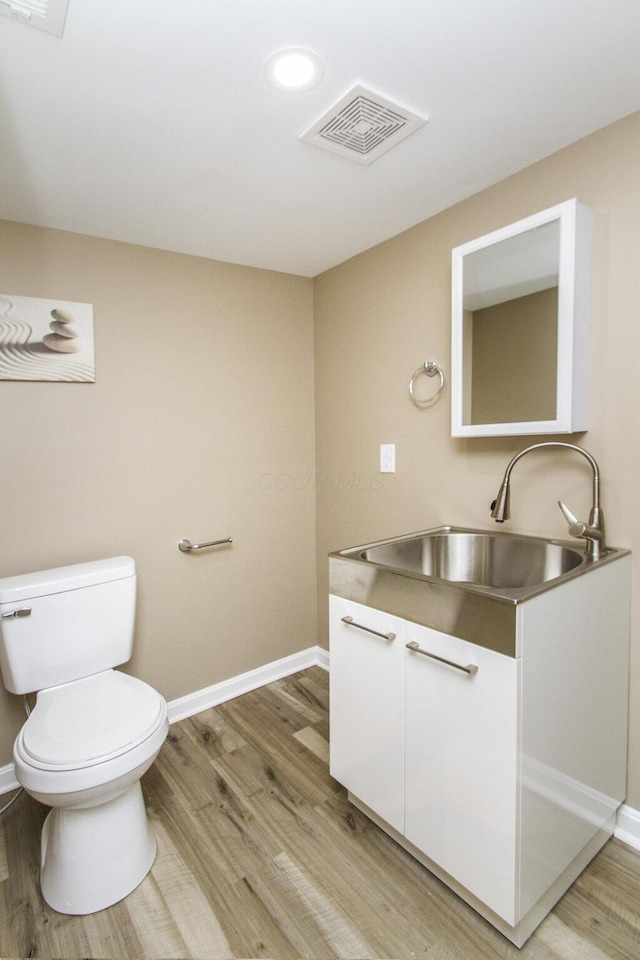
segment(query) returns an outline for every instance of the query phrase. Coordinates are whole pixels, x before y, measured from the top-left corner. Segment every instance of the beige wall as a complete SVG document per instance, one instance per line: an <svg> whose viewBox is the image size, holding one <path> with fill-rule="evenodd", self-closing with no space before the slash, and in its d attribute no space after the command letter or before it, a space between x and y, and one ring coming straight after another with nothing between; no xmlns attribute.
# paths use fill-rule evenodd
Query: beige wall
<svg viewBox="0 0 640 960"><path fill-rule="evenodd" d="M457 440L450 437L450 385L442 402L432 408L418 409L409 398L407 386L412 373L426 360L438 360L450 376L450 248L574 196L594 210L594 247L590 430L564 438L582 444L599 460L603 475L603 500L610 544L634 550L635 584L632 614L631 723L628 802L640 808L640 512L637 505L640 470L640 325L638 321L640 234L640 113L594 135L316 278L314 289L315 305L318 571L322 637L326 637L327 551L446 523L496 529L488 512L509 456L528 445L527 437ZM567 527L555 503L562 498L582 518L590 506L590 471L583 459L573 454L544 452L519 462L512 478L512 531L567 539ZM392 443L397 446L397 473L378 474L379 443Z"/></svg>
<svg viewBox="0 0 640 960"><path fill-rule="evenodd" d="M314 469L312 293L311 280L6 222L0 224L0 292L93 303L97 371L96 384L1 382L2 436L0 460L0 576L121 554L133 555L138 568L138 609L135 651L129 669L173 699L307 647L316 643L313 473ZM0 690L0 765L10 762L12 741L23 719L21 699ZM177 543L183 536L195 541L233 536L233 545L191 556L178 552Z"/></svg>

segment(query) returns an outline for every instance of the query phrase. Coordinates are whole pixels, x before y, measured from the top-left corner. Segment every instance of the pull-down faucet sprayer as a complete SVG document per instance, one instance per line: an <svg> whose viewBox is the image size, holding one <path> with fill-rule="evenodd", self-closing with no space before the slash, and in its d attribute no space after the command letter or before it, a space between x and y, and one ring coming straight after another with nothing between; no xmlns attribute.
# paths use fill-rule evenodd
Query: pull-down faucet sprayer
<svg viewBox="0 0 640 960"><path fill-rule="evenodd" d="M589 461L593 472L593 501L588 523L577 519L562 501L558 501L559 506L569 525L569 533L573 536L587 540L587 556L597 560L605 549L605 531L604 518L600 505L600 472L596 461L586 450L579 446L565 442L551 441L531 445L514 456L508 464L496 499L491 505L491 517L500 523L509 518L510 484L510 474L516 462L531 451L544 448L566 448L577 451Z"/></svg>

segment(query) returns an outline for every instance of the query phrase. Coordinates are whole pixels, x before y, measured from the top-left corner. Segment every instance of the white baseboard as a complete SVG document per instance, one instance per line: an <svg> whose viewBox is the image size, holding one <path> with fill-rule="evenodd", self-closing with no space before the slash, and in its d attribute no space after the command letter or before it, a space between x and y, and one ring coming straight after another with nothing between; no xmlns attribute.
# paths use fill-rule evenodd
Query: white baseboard
<svg viewBox="0 0 640 960"><path fill-rule="evenodd" d="M637 850L640 850L640 811L625 804L624 804L617 810L616 825L614 836L621 841Z"/></svg>
<svg viewBox="0 0 640 960"><path fill-rule="evenodd" d="M250 691L314 665L329 669L329 652L318 646L316 646L273 662L172 701L168 703L169 722L173 723L191 716Z"/></svg>
<svg viewBox="0 0 640 960"><path fill-rule="evenodd" d="M317 645L302 651L187 695L168 702L168 714L170 724L185 719L216 705L307 668L316 665L328 671L329 667L329 652ZM13 763L0 767L0 796L20 787L14 773Z"/></svg>
<svg viewBox="0 0 640 960"><path fill-rule="evenodd" d="M13 764L8 764L0 768L0 797L4 794L17 789L19 785L15 777Z"/></svg>

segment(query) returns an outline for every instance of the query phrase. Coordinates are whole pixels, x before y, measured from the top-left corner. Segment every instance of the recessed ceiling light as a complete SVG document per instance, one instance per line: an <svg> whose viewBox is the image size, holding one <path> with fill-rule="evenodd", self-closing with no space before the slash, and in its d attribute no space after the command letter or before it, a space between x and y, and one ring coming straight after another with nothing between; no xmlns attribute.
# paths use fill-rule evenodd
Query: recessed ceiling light
<svg viewBox="0 0 640 960"><path fill-rule="evenodd" d="M297 92L307 90L319 83L323 74L323 65L318 55L309 50L298 48L279 51L269 59L266 65L266 77L272 85L279 89Z"/></svg>

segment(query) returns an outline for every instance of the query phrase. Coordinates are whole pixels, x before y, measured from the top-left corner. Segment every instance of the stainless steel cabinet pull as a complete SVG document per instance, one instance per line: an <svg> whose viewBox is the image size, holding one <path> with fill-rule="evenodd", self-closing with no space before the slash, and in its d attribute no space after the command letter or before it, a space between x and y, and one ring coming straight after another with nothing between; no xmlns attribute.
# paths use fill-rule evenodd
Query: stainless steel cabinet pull
<svg viewBox="0 0 640 960"><path fill-rule="evenodd" d="M385 633L380 632L355 622L352 617L348 616L342 618L343 622L374 635L389 640L395 640L396 634L391 632Z"/></svg>
<svg viewBox="0 0 640 960"><path fill-rule="evenodd" d="M459 664L447 659L421 649L417 640L406 644L407 649L409 649L413 651L462 671L471 676L478 672L478 666L474 664L464 665Z"/></svg>
<svg viewBox="0 0 640 960"><path fill-rule="evenodd" d="M232 543L232 537L198 544L193 544L187 538L179 541L178 546L180 551L185 552L196 551L205 548L227 543Z"/></svg>
<svg viewBox="0 0 640 960"><path fill-rule="evenodd" d="M1 614L1 619L16 618L20 618L27 617L31 615L31 608L20 608L9 612L5 612Z"/></svg>

